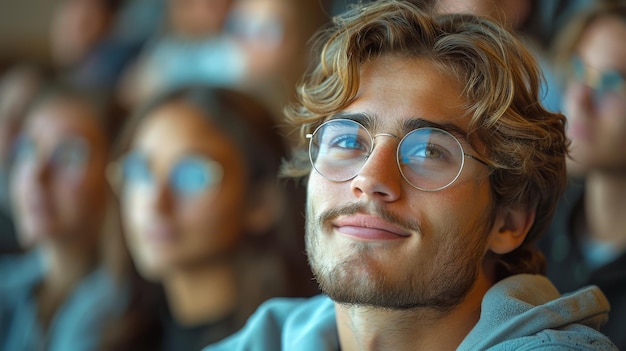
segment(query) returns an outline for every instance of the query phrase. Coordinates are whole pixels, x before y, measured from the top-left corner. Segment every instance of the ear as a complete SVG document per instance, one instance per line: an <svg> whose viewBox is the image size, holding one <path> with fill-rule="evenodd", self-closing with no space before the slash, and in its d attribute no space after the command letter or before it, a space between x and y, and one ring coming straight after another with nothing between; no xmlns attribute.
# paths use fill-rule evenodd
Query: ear
<svg viewBox="0 0 626 351"><path fill-rule="evenodd" d="M530 209L520 209L506 208L497 215L496 220L493 227L489 244L489 249L497 254L505 254L511 252L520 246L524 240L535 219L536 211L534 208Z"/></svg>
<svg viewBox="0 0 626 351"><path fill-rule="evenodd" d="M253 192L248 199L247 208L244 225L250 234L257 235L265 234L279 219L283 215L285 203L285 199L279 185L272 181L266 181L254 186L251 190Z"/></svg>

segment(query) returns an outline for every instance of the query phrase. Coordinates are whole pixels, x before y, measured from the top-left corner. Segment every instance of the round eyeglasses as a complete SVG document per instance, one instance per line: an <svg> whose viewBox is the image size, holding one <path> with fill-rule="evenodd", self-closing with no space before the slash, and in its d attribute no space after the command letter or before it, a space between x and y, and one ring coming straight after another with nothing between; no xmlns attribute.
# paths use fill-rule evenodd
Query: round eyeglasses
<svg viewBox="0 0 626 351"><path fill-rule="evenodd" d="M223 169L221 164L209 158L197 155L187 155L178 160L171 169L168 175L168 183L179 198L186 198L198 194L207 189L216 185L221 182L223 175ZM110 177L115 184L128 186L135 188L151 189L155 183L156 176L150 166L147 156L139 152L135 151L127 154L119 161L111 165Z"/></svg>
<svg viewBox="0 0 626 351"><path fill-rule="evenodd" d="M600 70L589 66L578 56L574 55L571 59L571 64L573 76L576 80L583 83L593 89L598 96L601 97L611 92L615 93L624 92L626 87L625 83L626 79L621 73L615 70Z"/></svg>
<svg viewBox="0 0 626 351"><path fill-rule="evenodd" d="M426 127L413 130L402 138L397 149L397 164L404 179L412 186L423 191L438 191L450 186L460 175L464 165L465 156L489 167L487 163L475 156L465 153L462 146L456 137L443 129ZM400 138L388 133L383 133L372 136L366 128L358 122L347 119L333 119L323 123L311 134L306 135L310 139L309 150L309 155L311 163L316 172L326 179L337 182L347 181L356 177L373 151L376 136L390 136Z"/></svg>

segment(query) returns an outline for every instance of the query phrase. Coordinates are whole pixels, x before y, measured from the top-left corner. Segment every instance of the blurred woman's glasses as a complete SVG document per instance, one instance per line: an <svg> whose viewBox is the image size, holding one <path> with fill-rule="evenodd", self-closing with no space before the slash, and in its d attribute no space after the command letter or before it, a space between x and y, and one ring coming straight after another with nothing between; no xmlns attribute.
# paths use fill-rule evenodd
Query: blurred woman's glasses
<svg viewBox="0 0 626 351"><path fill-rule="evenodd" d="M90 149L88 143L83 137L77 136L68 136L60 142L51 150L43 150L41 146L38 146L36 140L30 136L26 135L18 137L13 147L12 162L17 166L34 167L44 159L46 163L55 174L76 176L82 174L89 160L90 154Z"/></svg>
<svg viewBox="0 0 626 351"><path fill-rule="evenodd" d="M207 157L196 155L188 155L179 159L170 170L168 176L168 184L178 197L183 198L198 194L220 183L223 176L223 169L221 164ZM137 151L126 154L118 161L111 164L107 173L111 182L117 190L126 189L153 189L156 184L156 177L151 167L147 156Z"/></svg>
<svg viewBox="0 0 626 351"><path fill-rule="evenodd" d="M600 70L589 66L578 56L574 55L571 59L571 65L572 75L575 81L579 82L592 89L593 93L594 101L599 102L606 98L613 96L616 96L622 99L626 99L626 80L623 74L616 70L611 69L605 70Z"/></svg>

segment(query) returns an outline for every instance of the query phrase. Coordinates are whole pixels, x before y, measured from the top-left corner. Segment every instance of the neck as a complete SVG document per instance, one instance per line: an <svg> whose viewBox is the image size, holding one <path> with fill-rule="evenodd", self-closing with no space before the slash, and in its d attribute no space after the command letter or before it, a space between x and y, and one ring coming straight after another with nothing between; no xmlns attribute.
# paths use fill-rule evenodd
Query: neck
<svg viewBox="0 0 626 351"><path fill-rule="evenodd" d="M67 245L63 243L55 243L43 249L46 269L42 284L43 290L54 294L63 293L70 290L81 280L92 271L98 260L97 248L83 245Z"/></svg>
<svg viewBox="0 0 626 351"><path fill-rule="evenodd" d="M172 315L175 321L180 324L190 326L217 320L226 316L234 311L237 301L237 284L235 270L230 263L221 263L208 266L176 271L169 274L164 278L163 283Z"/></svg>
<svg viewBox="0 0 626 351"><path fill-rule="evenodd" d="M45 264L47 269L42 281L37 290L36 294L39 323L46 330L56 312L76 286L83 278L91 272L96 264L98 257L96 250L88 246L74 245L65 245L61 243L56 243L46 246L43 250Z"/></svg>
<svg viewBox="0 0 626 351"><path fill-rule="evenodd" d="M626 208L626 177L622 174L612 174L592 172L587 175L585 195L585 212L589 235L595 239L609 243L622 250L626 249L626 216L623 215Z"/></svg>
<svg viewBox="0 0 626 351"><path fill-rule="evenodd" d="M372 350L455 350L478 321L480 314L480 306L484 295L493 283L481 275L462 303L449 311L440 311L429 308L420 308L408 310L392 310L372 307L350 306L336 304L337 320L341 349L345 351Z"/></svg>

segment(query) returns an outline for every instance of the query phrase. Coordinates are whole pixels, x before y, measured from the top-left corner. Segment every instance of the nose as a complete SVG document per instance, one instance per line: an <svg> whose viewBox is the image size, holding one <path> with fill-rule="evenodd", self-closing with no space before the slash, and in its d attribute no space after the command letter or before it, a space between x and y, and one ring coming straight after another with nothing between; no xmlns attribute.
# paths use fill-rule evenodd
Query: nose
<svg viewBox="0 0 626 351"><path fill-rule="evenodd" d="M34 176L34 180L39 184L47 184L50 179L52 171L52 167L50 163L45 161L40 158L36 160L32 160L32 171Z"/></svg>
<svg viewBox="0 0 626 351"><path fill-rule="evenodd" d="M160 181L161 182L155 182L153 192L153 207L157 213L161 214L165 214L170 213L173 209L175 200L173 192L168 183Z"/></svg>
<svg viewBox="0 0 626 351"><path fill-rule="evenodd" d="M596 96L597 92L594 88L582 82L576 82L571 89L572 101L569 103L575 103L578 107L584 111L589 112L594 110L598 108L598 104L599 102Z"/></svg>
<svg viewBox="0 0 626 351"><path fill-rule="evenodd" d="M377 142L371 154L357 175L351 182L351 188L356 197L367 197L371 199L386 202L392 202L397 200L401 194L402 184L403 178L397 164L397 142L389 138L381 139ZM392 135L378 135L380 136L390 136Z"/></svg>
<svg viewBox="0 0 626 351"><path fill-rule="evenodd" d="M566 95L565 108L571 114L578 114L584 116L591 116L592 112L595 108L594 89L581 82L574 82L568 88Z"/></svg>

